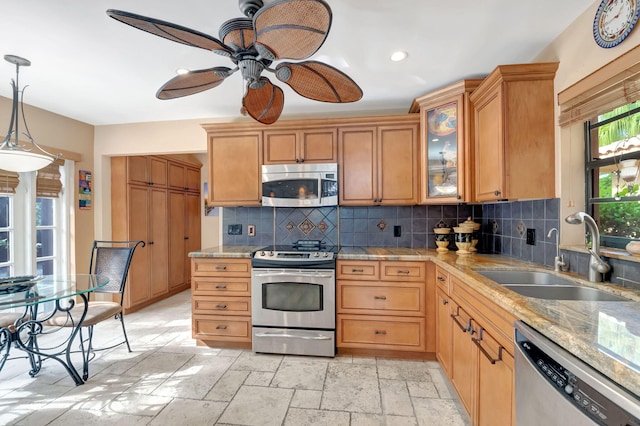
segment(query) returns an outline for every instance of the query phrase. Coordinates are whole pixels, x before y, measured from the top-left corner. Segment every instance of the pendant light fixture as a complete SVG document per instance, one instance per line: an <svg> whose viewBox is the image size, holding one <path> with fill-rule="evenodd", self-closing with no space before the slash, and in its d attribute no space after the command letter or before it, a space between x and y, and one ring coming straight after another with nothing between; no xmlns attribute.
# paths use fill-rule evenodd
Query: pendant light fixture
<svg viewBox="0 0 640 426"><path fill-rule="evenodd" d="M16 65L16 78L11 83L13 91L13 99L10 123L8 131L4 140L0 145L0 169L8 171L19 172L26 172L38 170L48 165L58 157L47 152L38 145L30 134L24 114L24 107L23 102L24 88L20 92L18 79L20 66L30 66L31 62L21 57L13 55L5 55L4 59L12 64ZM25 130L22 135L28 139L28 142L19 142L19 131L20 115L22 115L22 120Z"/></svg>

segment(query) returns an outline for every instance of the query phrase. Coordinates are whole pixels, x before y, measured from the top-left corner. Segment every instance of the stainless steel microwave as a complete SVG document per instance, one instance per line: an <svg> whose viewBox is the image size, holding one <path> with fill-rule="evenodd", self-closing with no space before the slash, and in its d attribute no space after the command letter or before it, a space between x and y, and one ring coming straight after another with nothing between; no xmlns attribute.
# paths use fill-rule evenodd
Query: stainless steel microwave
<svg viewBox="0 0 640 426"><path fill-rule="evenodd" d="M337 163L325 163L311 164L298 163L294 164L262 165L262 205L278 207L313 207L336 206L338 202L338 168Z"/></svg>

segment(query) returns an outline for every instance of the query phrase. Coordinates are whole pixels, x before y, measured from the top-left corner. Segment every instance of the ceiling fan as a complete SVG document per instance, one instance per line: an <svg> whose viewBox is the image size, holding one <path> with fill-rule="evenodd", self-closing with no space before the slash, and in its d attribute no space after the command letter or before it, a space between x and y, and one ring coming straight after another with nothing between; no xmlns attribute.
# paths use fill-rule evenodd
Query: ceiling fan
<svg viewBox="0 0 640 426"><path fill-rule="evenodd" d="M172 99L198 93L218 86L239 69L247 87L243 98L243 110L259 123L272 124L280 117L284 104L284 92L261 73L266 70L274 73L277 79L287 84L300 95L313 100L336 103L356 102L362 97L362 90L350 77L336 68L318 61L281 62L271 69L273 61L282 59L301 60L308 58L320 48L327 36L331 25L332 13L328 4L322 0L277 0L265 7L262 0L239 0L240 11L247 17L234 18L223 23L219 30L220 40L201 32L168 22L123 11L111 9L106 12L108 16L136 28L179 43L208 50L229 58L235 64L234 68L222 66L193 71L174 77L163 85L155 95L160 99Z"/></svg>

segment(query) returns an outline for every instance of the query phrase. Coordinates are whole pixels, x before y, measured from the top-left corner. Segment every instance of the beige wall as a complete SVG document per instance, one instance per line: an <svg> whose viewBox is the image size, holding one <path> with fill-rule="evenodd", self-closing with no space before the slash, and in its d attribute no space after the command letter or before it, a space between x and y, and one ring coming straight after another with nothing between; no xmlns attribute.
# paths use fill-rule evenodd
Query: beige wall
<svg viewBox="0 0 640 426"><path fill-rule="evenodd" d="M78 171L83 170L93 171L93 154L94 126L37 108L25 104L25 114L30 132L37 143L51 147L80 154L81 158L75 165L75 181L77 181ZM72 187L74 195L74 206L75 226L72 230L70 251L71 263L71 272L87 273L90 259L90 250L94 235L94 216L95 210L78 210L77 189ZM12 101L0 96L0 124L3 133L8 126Z"/></svg>
<svg viewBox="0 0 640 426"><path fill-rule="evenodd" d="M592 32L594 15L601 1L596 1L553 42L542 51L533 61L537 62L552 61L560 61L555 80L556 94L564 90L608 63L640 44L640 29L636 28L624 42L613 48L605 49L598 46L594 41ZM562 129L556 126L556 160L557 194L561 199L561 219L576 211L584 210L584 135L581 122ZM584 240L584 229L580 226L565 226L561 223L561 240L563 244L582 244ZM559 108L556 104L556 118L559 114Z"/></svg>

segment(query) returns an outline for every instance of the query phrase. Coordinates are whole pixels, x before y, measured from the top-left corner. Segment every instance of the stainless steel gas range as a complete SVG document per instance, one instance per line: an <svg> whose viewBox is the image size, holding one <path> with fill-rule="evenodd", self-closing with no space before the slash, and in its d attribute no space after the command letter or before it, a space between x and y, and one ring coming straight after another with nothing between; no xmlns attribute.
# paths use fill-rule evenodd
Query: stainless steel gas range
<svg viewBox="0 0 640 426"><path fill-rule="evenodd" d="M335 313L336 309L335 294L335 267L337 248L324 246L318 241L299 241L293 245L268 247L255 251L252 256L252 350L256 352L324 356L335 357Z"/></svg>

